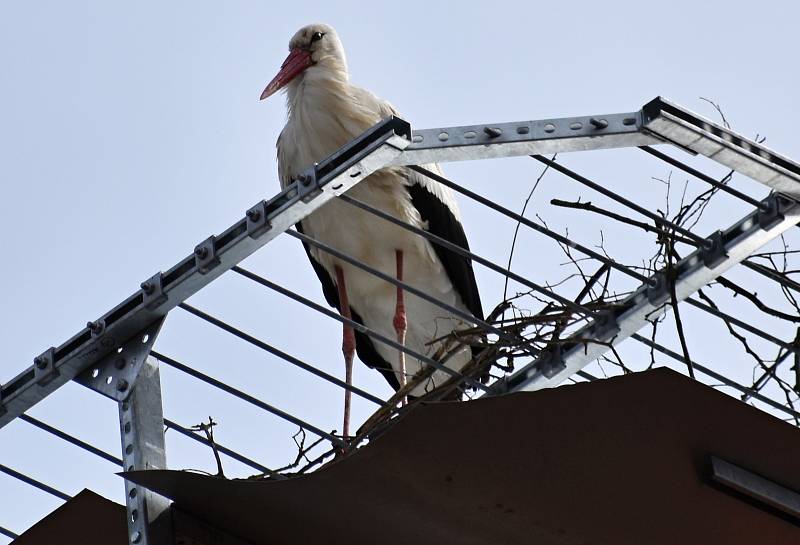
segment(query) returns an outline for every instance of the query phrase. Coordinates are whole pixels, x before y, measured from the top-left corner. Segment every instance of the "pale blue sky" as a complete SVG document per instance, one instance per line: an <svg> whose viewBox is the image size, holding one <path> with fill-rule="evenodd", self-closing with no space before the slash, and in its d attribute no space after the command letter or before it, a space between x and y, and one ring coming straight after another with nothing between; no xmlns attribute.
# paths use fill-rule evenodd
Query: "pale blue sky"
<svg viewBox="0 0 800 545"><path fill-rule="evenodd" d="M176 1L166 2L0 1L0 185L0 229L4 232L0 340L4 346L0 382L9 380L47 347L59 344L138 288L140 281L175 264L201 240L228 227L252 204L277 192L274 143L286 115L280 96L260 104L257 98L286 55L288 38L303 24L324 20L337 28L347 51L353 81L390 100L416 128L636 110L659 93L710 118L717 114L699 96L719 101L736 131L767 136L767 144L789 157L800 158L797 130L797 9L792 2L539 2L381 3L307 1L299 3ZM339 426L341 391L220 333L177 310L168 319L157 349L329 429ZM192 302L341 377L338 325L228 274ZM165 369L163 379L166 415L188 426L212 414L221 423L217 439L273 467L292 459L291 427ZM123 488L114 467L18 421L0 430L0 461L73 494L87 486L120 502ZM116 454L119 450L115 405L71 383L30 413ZM565 163L654 208L663 202L663 187L649 176L667 176L668 169L634 151L564 156ZM445 166L450 176L518 210L539 169L531 160L517 159ZM246 266L321 302L317 281L297 242L282 236L249 261ZM601 199L561 177L547 177L531 209L586 244L598 244L597 225L585 216L560 212L547 204L550 197ZM20 532L61 502L0 474L0 525ZM467 232L477 253L503 261L513 226L462 200ZM523 236L515 267L535 280L555 280L560 274L552 243L536 235ZM171 435L168 456L171 467L211 468L211 454ZM712 328L689 314L697 360L721 361L717 344L707 341ZM731 224L749 210L733 201L711 210L700 234ZM606 248L616 257L635 261L652 248L606 237ZM477 270L486 308L498 303L501 282L484 269ZM379 396L389 392L381 377L358 364L355 382ZM751 366L735 367L739 352L730 352L721 367L745 381ZM760 196L765 190L744 180L738 187ZM229 473L238 477L252 472L229 461ZM355 416L363 419L372 407L358 402Z"/></svg>

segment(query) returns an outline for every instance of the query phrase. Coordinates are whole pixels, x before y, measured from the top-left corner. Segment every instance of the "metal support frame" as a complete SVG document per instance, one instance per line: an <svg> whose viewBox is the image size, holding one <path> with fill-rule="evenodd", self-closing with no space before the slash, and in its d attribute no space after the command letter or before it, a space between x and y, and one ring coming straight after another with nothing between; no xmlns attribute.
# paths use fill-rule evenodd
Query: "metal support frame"
<svg viewBox="0 0 800 545"><path fill-rule="evenodd" d="M691 153L702 154L780 192L800 199L800 165L758 144L658 97L636 112L616 114L429 129L412 132L409 123L393 116L379 123L301 175L276 196L250 207L243 217L222 233L205 238L189 255L165 272L159 272L141 284L142 288L58 347L47 348L28 368L0 388L0 429L71 379L119 401L124 469L165 468L163 423L158 363L146 359L167 313L300 220L382 167L602 149L649 146L671 143ZM627 300L619 312L603 314L576 334L573 345L562 346L560 352L543 354L541 358L502 383L495 391L538 388L557 384L616 343L632 335L663 308L669 284L663 276L654 276ZM678 263L672 277L677 298L682 300L800 220L800 207L794 200L777 195L764 200L754 212L724 232L712 234L704 247ZM150 525L167 507L166 500L126 482L131 543L160 544L164 539L158 525ZM599 342L578 342L582 335L590 335Z"/></svg>
<svg viewBox="0 0 800 545"><path fill-rule="evenodd" d="M160 317L119 346L116 350L82 372L74 378L75 381L116 401L122 401L128 398L131 387L135 382L152 348L156 338L166 317Z"/></svg>
<svg viewBox="0 0 800 545"><path fill-rule="evenodd" d="M143 365L127 399L119 402L119 417L124 469L128 471L154 469L166 469L165 443L159 368L157 360L148 357ZM165 498L126 480L125 485L129 543L139 545L166 545L172 541L168 509L169 501Z"/></svg>
<svg viewBox="0 0 800 545"><path fill-rule="evenodd" d="M149 355L165 319L163 315L120 344L115 350L88 367L75 377L75 381L118 402L123 470L166 469L164 426L158 361ZM166 545L171 542L167 499L126 480L125 485L125 495L127 511L128 540L131 545ZM105 329L103 321L87 324L96 336L102 335Z"/></svg>
<svg viewBox="0 0 800 545"><path fill-rule="evenodd" d="M663 270L650 277L642 286L619 304L619 310L611 313L599 321L594 320L576 332L555 348L548 351L513 375L493 385L493 393L512 391L532 391L557 385L660 316L671 299L671 285L673 281L676 300L682 301L769 242L800 222L800 203L780 194L774 194L763 200L761 209L753 212L725 231L713 233L706 241L705 245L674 265L672 280L667 275L668 271ZM764 222L766 208L778 211L769 223Z"/></svg>
<svg viewBox="0 0 800 545"><path fill-rule="evenodd" d="M121 339L127 339L150 324L331 199L345 192L375 171L388 166L638 146L672 143L690 151L706 155L777 190L800 196L800 165L762 146L658 97L646 105L639 112L421 130L412 132L408 123L394 116L382 121L306 172L277 195L248 209L245 217L219 235L206 238L189 256L167 271L158 273L143 283L140 290L66 342L36 358L35 364L0 388L0 428L59 387L113 352Z"/></svg>

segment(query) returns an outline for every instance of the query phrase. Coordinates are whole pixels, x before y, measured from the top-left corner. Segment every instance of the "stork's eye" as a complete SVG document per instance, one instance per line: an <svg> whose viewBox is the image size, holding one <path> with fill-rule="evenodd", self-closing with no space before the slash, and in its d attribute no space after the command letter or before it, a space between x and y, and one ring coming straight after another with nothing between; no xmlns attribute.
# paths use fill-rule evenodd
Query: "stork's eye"
<svg viewBox="0 0 800 545"><path fill-rule="evenodd" d="M324 33L320 32L316 32L312 35L311 39L311 43L318 41L322 39L324 35Z"/></svg>

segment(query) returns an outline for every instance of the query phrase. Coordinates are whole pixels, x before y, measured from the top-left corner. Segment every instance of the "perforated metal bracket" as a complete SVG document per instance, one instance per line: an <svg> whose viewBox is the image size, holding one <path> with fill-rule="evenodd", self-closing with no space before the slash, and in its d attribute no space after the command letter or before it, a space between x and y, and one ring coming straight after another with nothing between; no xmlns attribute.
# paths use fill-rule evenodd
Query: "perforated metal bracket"
<svg viewBox="0 0 800 545"><path fill-rule="evenodd" d="M648 287L646 291L646 296L649 303L654 306L659 306L666 302L670 295L668 287L668 281L666 276L662 271L652 276L653 284Z"/></svg>
<svg viewBox="0 0 800 545"><path fill-rule="evenodd" d="M163 290L162 273L158 272L149 279L141 283L140 285L143 295L143 305L149 310L154 310L167 301L167 297Z"/></svg>
<svg viewBox="0 0 800 545"><path fill-rule="evenodd" d="M298 197L304 202L309 202L323 191L319 186L315 165L315 167L309 169L304 173L295 178L295 185L296 183Z"/></svg>
<svg viewBox="0 0 800 545"><path fill-rule="evenodd" d="M268 219L267 201L263 200L247 210L246 214L247 230L248 235L254 239L258 238L271 228L271 225Z"/></svg>
<svg viewBox="0 0 800 545"><path fill-rule="evenodd" d="M763 206L757 216L758 222L760 227L765 230L768 230L784 219L784 217L781 211L781 203L779 199L780 195L776 194L773 194L763 201Z"/></svg>
<svg viewBox="0 0 800 545"><path fill-rule="evenodd" d="M556 375L566 367L560 345L556 345L555 347L542 353L537 366L542 375L549 378Z"/></svg>
<svg viewBox="0 0 800 545"><path fill-rule="evenodd" d="M45 385L52 381L59 373L55 366L55 347L51 347L38 357L34 358L34 374L35 382L41 386Z"/></svg>
<svg viewBox="0 0 800 545"><path fill-rule="evenodd" d="M221 263L220 258L216 250L216 237L213 235L208 238L196 246L194 250L195 264L198 271L202 274L206 274Z"/></svg>
<svg viewBox="0 0 800 545"><path fill-rule="evenodd" d="M620 330L619 324L617 319L617 315L611 310L606 310L597 313L592 328L593 336L599 338L613 338Z"/></svg>
<svg viewBox="0 0 800 545"><path fill-rule="evenodd" d="M701 251L701 255L704 265L709 268L714 268L721 263L725 261L728 256L725 250L724 240L722 231L718 230L705 239Z"/></svg>
<svg viewBox="0 0 800 545"><path fill-rule="evenodd" d="M119 401L127 399L144 362L149 354L164 321L165 317L161 317L124 342L113 352L95 365L91 366L75 377L75 381L112 399Z"/></svg>

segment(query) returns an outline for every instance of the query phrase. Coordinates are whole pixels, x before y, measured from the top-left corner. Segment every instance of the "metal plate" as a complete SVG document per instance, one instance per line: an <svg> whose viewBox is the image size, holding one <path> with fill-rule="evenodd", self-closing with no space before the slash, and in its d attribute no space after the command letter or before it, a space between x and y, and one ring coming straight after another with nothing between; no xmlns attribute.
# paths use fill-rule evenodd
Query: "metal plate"
<svg viewBox="0 0 800 545"><path fill-rule="evenodd" d="M119 345L113 353L91 366L75 377L75 381L85 386L117 401L123 401L128 397L144 362L149 354L166 317L161 317Z"/></svg>

